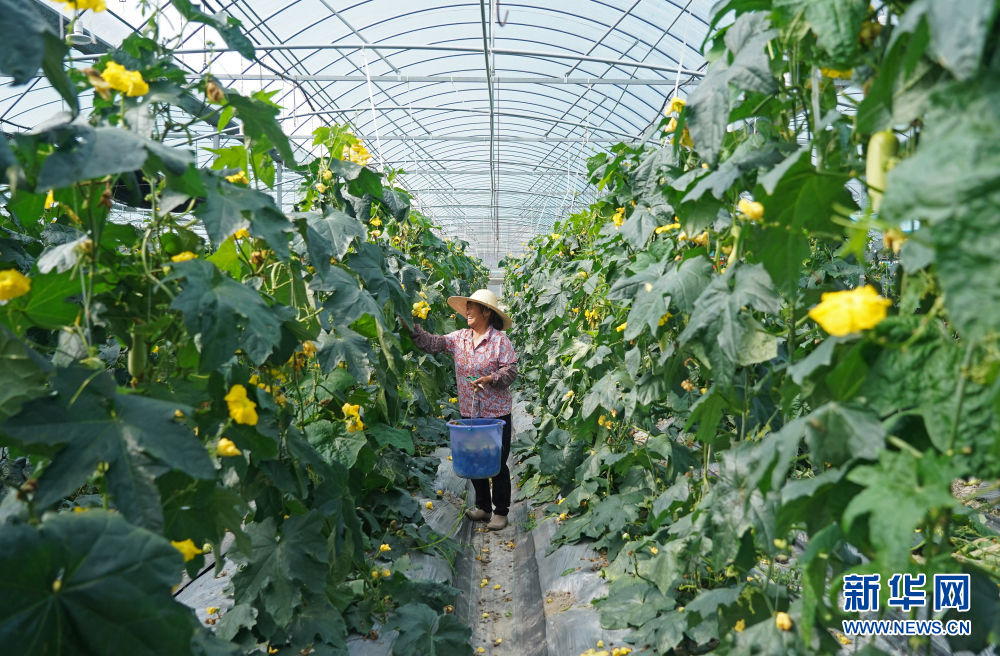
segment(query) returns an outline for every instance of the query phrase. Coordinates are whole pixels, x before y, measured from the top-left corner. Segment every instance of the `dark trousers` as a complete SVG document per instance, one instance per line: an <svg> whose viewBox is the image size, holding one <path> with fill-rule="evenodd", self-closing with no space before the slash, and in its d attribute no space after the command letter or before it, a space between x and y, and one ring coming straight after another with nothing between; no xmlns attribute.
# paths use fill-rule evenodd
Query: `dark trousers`
<svg viewBox="0 0 1000 656"><path fill-rule="evenodd" d="M497 418L505 422L502 432L502 464L500 472L491 479L472 479L475 492L475 506L488 512L492 511L495 515L508 516L511 499L511 483L510 472L507 462L511 447L511 413ZM491 496L490 481L492 481L492 494Z"/></svg>

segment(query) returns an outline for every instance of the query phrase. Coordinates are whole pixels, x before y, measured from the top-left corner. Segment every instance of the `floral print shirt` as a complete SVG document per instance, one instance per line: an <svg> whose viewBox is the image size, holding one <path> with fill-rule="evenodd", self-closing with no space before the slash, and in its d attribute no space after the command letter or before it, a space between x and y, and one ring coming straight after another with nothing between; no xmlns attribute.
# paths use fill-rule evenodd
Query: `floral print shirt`
<svg viewBox="0 0 1000 656"><path fill-rule="evenodd" d="M502 417L512 412L512 397L509 387L517 375L517 356L509 339L505 333L490 326L481 342L474 347L474 336L471 328L460 329L445 335L434 335L427 332L418 324L414 324L411 338L417 347L429 353L450 352L455 359L460 414L465 417ZM484 386L478 393L478 407L476 401L477 394L466 377L480 378L487 375L493 376L494 382Z"/></svg>

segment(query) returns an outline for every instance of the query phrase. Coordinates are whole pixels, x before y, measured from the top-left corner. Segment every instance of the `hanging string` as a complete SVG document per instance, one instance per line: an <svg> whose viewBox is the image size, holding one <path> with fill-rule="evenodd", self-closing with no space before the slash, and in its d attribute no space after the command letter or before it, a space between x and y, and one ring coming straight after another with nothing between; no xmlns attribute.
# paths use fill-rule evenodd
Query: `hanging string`
<svg viewBox="0 0 1000 656"><path fill-rule="evenodd" d="M369 64L366 52L366 48L362 45L362 51L367 88L368 92L373 125L376 137L377 152L380 164L380 171L384 174L386 168L383 154L381 144L376 111L373 98L372 84L369 69Z"/></svg>

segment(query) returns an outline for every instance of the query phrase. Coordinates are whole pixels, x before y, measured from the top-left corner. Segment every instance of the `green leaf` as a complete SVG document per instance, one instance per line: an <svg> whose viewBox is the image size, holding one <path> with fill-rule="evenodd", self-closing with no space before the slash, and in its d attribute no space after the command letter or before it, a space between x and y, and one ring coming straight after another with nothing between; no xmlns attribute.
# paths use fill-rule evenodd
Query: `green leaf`
<svg viewBox="0 0 1000 656"><path fill-rule="evenodd" d="M45 383L53 367L49 362L27 346L4 326L0 324L0 422L18 413L23 404L41 396L46 392Z"/></svg>
<svg viewBox="0 0 1000 656"><path fill-rule="evenodd" d="M185 408L178 404L137 396L116 393L111 378L103 373L96 376L86 369L60 370L54 383L59 392L56 396L33 401L25 405L20 413L2 425L3 432L27 447L41 448L62 446L40 478L34 501L44 508L58 501L80 486L95 470L99 462L108 462L107 481L116 505L130 521L154 528L160 528L163 522L158 493L153 483L153 473L165 465L201 479L214 478L215 471L203 445L184 424L177 421L174 411Z"/></svg>
<svg viewBox="0 0 1000 656"><path fill-rule="evenodd" d="M170 149L130 131L116 128L93 128L84 124L75 123L59 126L32 137L36 140L53 145L55 151L45 159L40 171L37 186L38 190L57 189L69 186L76 182L141 169L152 154L176 173L180 173L192 161L189 154Z"/></svg>
<svg viewBox="0 0 1000 656"><path fill-rule="evenodd" d="M664 596L658 589L642 579L626 576L613 581L608 589L608 596L594 602L599 612L602 626L609 629L625 629L631 626L639 627L656 618L660 613L674 608L675 600Z"/></svg>
<svg viewBox="0 0 1000 656"><path fill-rule="evenodd" d="M353 467L357 461L359 452L368 442L364 432L347 433L343 426L342 422L338 424L324 420L306 424L305 431L309 443L328 461L336 461L349 469Z"/></svg>
<svg viewBox="0 0 1000 656"><path fill-rule="evenodd" d="M950 85L935 96L935 106L925 119L925 126L916 153L899 164L889 174L882 212L887 220L898 222L922 218L931 224L927 232L935 250L935 259L950 319L963 336L975 340L994 333L1000 322L1000 278L996 255L1000 240L1000 157L1000 90L977 79L969 83Z"/></svg>
<svg viewBox="0 0 1000 656"><path fill-rule="evenodd" d="M749 138L739 145L734 152L713 171L699 179L697 184L684 196L684 203L698 200L707 192L718 199L723 199L734 183L747 173L760 168L773 166L783 160L781 147L778 143L768 140L760 134L751 134ZM691 234L695 234L695 228L685 225Z"/></svg>
<svg viewBox="0 0 1000 656"><path fill-rule="evenodd" d="M396 307L403 308L409 307L408 298L394 275L388 274L388 268L381 248L368 242L362 242L356 252L349 257L346 264L357 273L365 286L366 290L373 295L378 305L382 306L390 299L394 301Z"/></svg>
<svg viewBox="0 0 1000 656"><path fill-rule="evenodd" d="M657 219L653 214L642 206L638 206L632 214L621 227L620 231L622 236L633 248L638 249L642 248L646 243L657 226Z"/></svg>
<svg viewBox="0 0 1000 656"><path fill-rule="evenodd" d="M542 474L551 475L560 486L567 486L572 482L574 473L584 458L584 452L588 444L584 439L574 438L572 434L562 429L555 429L546 434L539 447L540 460L539 469Z"/></svg>
<svg viewBox="0 0 1000 656"><path fill-rule="evenodd" d="M680 344L684 345L697 338L707 347L712 370L718 381L726 381L740 358L740 347L746 334L755 329L749 315L743 311L744 307L775 315L780 307L780 301L763 266L739 264L731 267L721 276L715 278L698 298L688 324L679 337Z"/></svg>
<svg viewBox="0 0 1000 656"><path fill-rule="evenodd" d="M370 368L371 346L367 338L344 326L339 326L330 332L324 332L319 336L317 357L324 373L330 373L343 362L347 364L347 369L357 382L367 382Z"/></svg>
<svg viewBox="0 0 1000 656"><path fill-rule="evenodd" d="M194 213L204 223L207 233L213 244L218 245L242 228L246 228L255 236L265 240L279 258L285 259L289 257L287 233L294 227L277 207L272 196L257 190L229 183L215 173L208 170L200 170L200 177L206 193L206 201L197 206Z"/></svg>
<svg viewBox="0 0 1000 656"><path fill-rule="evenodd" d="M955 4L936 2L932 0L919 0L909 6L894 29L890 49L900 39L919 28L921 21L926 20L930 29L929 55L960 80L970 80L977 74L998 8L994 0L970 0Z"/></svg>
<svg viewBox="0 0 1000 656"><path fill-rule="evenodd" d="M268 306L258 292L224 275L211 263L197 260L175 264L176 271L166 279L185 279L184 285L170 307L183 313L185 324L192 335L201 334L201 352L200 371L211 371L230 360L237 349L242 349L256 365L263 363L281 340L281 323L286 318L277 312L277 307Z"/></svg>
<svg viewBox="0 0 1000 656"><path fill-rule="evenodd" d="M168 487L177 480L170 477L160 489L164 498L163 511L165 520L163 534L179 541L189 538L199 545L209 541L220 546L227 532L232 532L241 548L249 548L249 540L242 529L243 519L249 511L248 505L236 490L219 486L214 480L203 480L182 486Z"/></svg>
<svg viewBox="0 0 1000 656"><path fill-rule="evenodd" d="M392 656L448 656L470 652L469 640L471 636L471 629L463 622L451 614L439 614L425 604L417 602L411 602L399 608L386 627L400 632L393 645Z"/></svg>
<svg viewBox="0 0 1000 656"><path fill-rule="evenodd" d="M834 62L846 62L858 51L858 36L863 22L868 13L868 3L864 0L784 0L774 3L779 7L801 10L817 38L817 42L826 52Z"/></svg>
<svg viewBox="0 0 1000 656"><path fill-rule="evenodd" d="M74 116L79 112L79 103L75 87L67 74L65 59L69 52L69 47L60 37L50 31L46 31L43 36L45 51L42 61L42 68L45 75L51 85L68 104ZM24 36L19 34L18 39L23 41Z"/></svg>
<svg viewBox="0 0 1000 656"><path fill-rule="evenodd" d="M125 653L161 654L167 656L191 653L191 641L200 630L194 613L171 597L171 586L179 581L183 558L164 538L128 523L121 515L94 510L84 514L61 514L51 517L37 527L25 524L5 526L0 533L0 569L6 574L0 578L0 638L18 652L43 654L86 653L113 656Z"/></svg>
<svg viewBox="0 0 1000 656"><path fill-rule="evenodd" d="M253 97L244 97L233 91L228 91L226 95L227 102L236 110L236 117L242 122L244 134L256 141L266 141L276 148L286 167L295 167L295 158L288 138L284 133L276 117L281 111L280 107L270 102L266 97L274 93L256 92Z"/></svg>
<svg viewBox="0 0 1000 656"><path fill-rule="evenodd" d="M278 535L272 517L246 526L252 545L250 553L239 551L233 558L246 565L232 578L237 603L253 603L260 596L264 608L280 626L291 622L302 600L303 590L321 593L326 587L328 555L326 539L323 535L324 517L316 509L303 514L294 515L284 522Z"/></svg>
<svg viewBox="0 0 1000 656"><path fill-rule="evenodd" d="M878 550L881 570L904 571L910 561L910 549L913 543L914 531L923 521L925 516L933 510L956 508L960 505L950 492L951 481L958 475L948 457L925 451L918 460L910 451L883 451L879 453L879 464L854 468L847 476L849 480L865 488L851 500L844 512L843 521L848 528L862 515L869 514L869 539Z"/></svg>
<svg viewBox="0 0 1000 656"><path fill-rule="evenodd" d="M0 73L11 76L13 85L17 86L24 85L32 79L40 66L46 47L44 35L52 30L39 14L35 6L14 0L0 0L0 12L5 18L0 23Z"/></svg>
<svg viewBox="0 0 1000 656"><path fill-rule="evenodd" d="M404 221L410 210L410 202L408 194L402 190L383 189L381 196L383 204L390 213L399 221Z"/></svg>
<svg viewBox="0 0 1000 656"><path fill-rule="evenodd" d="M375 171L357 164L334 157L328 163L332 172L346 181L351 194L359 198L367 194L373 197L381 197L383 192L381 178ZM367 222L367 217L360 217Z"/></svg>
<svg viewBox="0 0 1000 656"><path fill-rule="evenodd" d="M754 91L769 94L777 90L777 85L770 71L766 50L767 42L778 33L769 27L767 15L761 12L740 15L728 29L724 38L726 47L732 55L731 59L725 56L713 63L706 74L696 87L689 98L686 110L686 117L696 149L712 163L716 161L725 135L732 107L730 85L734 86L739 91Z"/></svg>
<svg viewBox="0 0 1000 656"><path fill-rule="evenodd" d="M369 292L361 287L360 283L347 271L339 266L333 266L322 279L317 276L310 281L310 288L319 291L330 291L334 294L323 303L323 308L330 318L340 325L349 325L366 313L380 322L384 322L383 313Z"/></svg>
<svg viewBox="0 0 1000 656"><path fill-rule="evenodd" d="M414 444L410 433L404 430L392 427L380 422L376 422L368 426L368 430L380 447L391 446L400 449L412 455L414 452Z"/></svg>
<svg viewBox="0 0 1000 656"><path fill-rule="evenodd" d="M300 223L305 222L305 238L310 258L320 277L326 276L331 266L330 262L331 256L342 261L355 239L363 241L367 234L365 225L358 220L336 209L326 208L322 216L313 212L294 215Z"/></svg>
<svg viewBox="0 0 1000 656"><path fill-rule="evenodd" d="M224 13L210 15L203 12L192 4L189 0L170 0L173 5L183 17L189 21L197 22L213 27L222 37L228 47L238 52L248 60L255 60L255 52L252 42L242 33L240 21ZM294 163L289 159L289 165Z"/></svg>
<svg viewBox="0 0 1000 656"><path fill-rule="evenodd" d="M875 460L884 446L886 434L877 418L867 411L848 407L835 403L831 403L817 409L809 415L805 427L805 438L815 465L828 464L836 467L856 459Z"/></svg>

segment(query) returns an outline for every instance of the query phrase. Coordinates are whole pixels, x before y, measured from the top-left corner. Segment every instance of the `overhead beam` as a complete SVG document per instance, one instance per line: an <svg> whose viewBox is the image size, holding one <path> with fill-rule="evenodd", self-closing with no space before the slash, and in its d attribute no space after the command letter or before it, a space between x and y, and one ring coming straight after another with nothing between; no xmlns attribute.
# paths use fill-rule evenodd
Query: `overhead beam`
<svg viewBox="0 0 1000 656"><path fill-rule="evenodd" d="M594 85L637 86L673 86L675 81L664 78L616 78L582 77L530 76L495 76L494 81L499 84L559 84L589 86ZM213 73L212 77L219 80L244 80L300 82L349 82L366 83L369 79L362 75L330 75L322 74L300 75L249 75L221 73ZM486 75L463 75L459 76L439 75L424 76L406 75L371 75L370 80L374 83L456 83L485 84L490 81Z"/></svg>
<svg viewBox="0 0 1000 656"><path fill-rule="evenodd" d="M549 143L609 143L613 144L630 140L638 140L637 136L633 136L628 139L618 138L537 137L496 137L494 141L514 143L530 143L534 142ZM380 136L381 141L434 141L457 142L490 142L490 136L433 135L412 135L390 134ZM290 135L289 139L313 141L314 135ZM364 140L369 138L361 135L357 135Z"/></svg>
<svg viewBox="0 0 1000 656"><path fill-rule="evenodd" d="M464 175L490 175L490 169L471 170L435 169L411 169L413 170L404 171L404 175L422 175L441 174ZM527 170L501 170L497 173L502 176L521 176L525 175L540 176L567 176L567 172L537 171ZM586 177L583 172L574 171L569 174L575 177Z"/></svg>
<svg viewBox="0 0 1000 656"><path fill-rule="evenodd" d="M412 51L424 50L478 54L482 52L482 48L427 44L378 43L352 43L342 44L253 44L256 51L331 50L389 50ZM619 59L588 56L573 53L493 48L492 53L499 55L508 55L602 63L638 69L677 73L677 66L656 64ZM199 54L214 54L231 51L227 48L215 47L214 48L180 49L174 51L174 55ZM702 77L705 72L682 70L682 74ZM95 59L101 55L71 58L75 60Z"/></svg>

